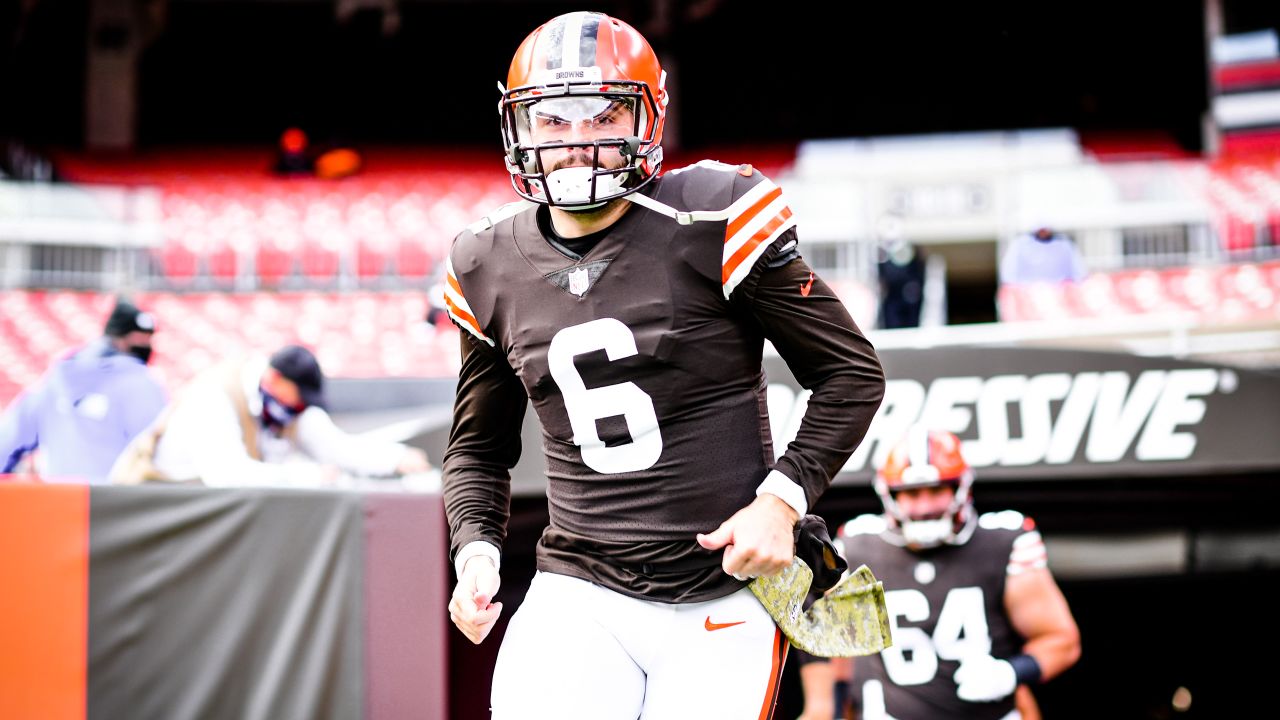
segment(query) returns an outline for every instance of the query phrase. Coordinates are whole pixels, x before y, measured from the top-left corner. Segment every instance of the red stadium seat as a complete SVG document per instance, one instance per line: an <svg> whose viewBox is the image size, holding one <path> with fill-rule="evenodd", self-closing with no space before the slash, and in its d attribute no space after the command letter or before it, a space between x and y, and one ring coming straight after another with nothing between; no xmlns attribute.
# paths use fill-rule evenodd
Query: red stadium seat
<svg viewBox="0 0 1280 720"><path fill-rule="evenodd" d="M310 280L336 280L340 266L340 257L339 250L317 242L309 242L303 245L300 255L301 265L303 275Z"/></svg>
<svg viewBox="0 0 1280 720"><path fill-rule="evenodd" d="M159 249L159 257L162 270L165 276L170 279L181 282L189 281L196 275L198 263L195 253L183 243L177 242L168 242Z"/></svg>
<svg viewBox="0 0 1280 720"><path fill-rule="evenodd" d="M265 241L257 249L255 259L255 268L258 279L267 287L277 287L285 277L291 274L293 270L293 256L288 252L269 241Z"/></svg>
<svg viewBox="0 0 1280 720"><path fill-rule="evenodd" d="M409 240L404 240L399 243L395 266L396 272L399 276L409 278L423 278L429 275L435 263L436 259L421 241Z"/></svg>
<svg viewBox="0 0 1280 720"><path fill-rule="evenodd" d="M236 249L231 244L221 244L208 250L203 257L207 273L212 278L224 281L233 281L237 275L239 268L239 263Z"/></svg>
<svg viewBox="0 0 1280 720"><path fill-rule="evenodd" d="M356 269L357 277L364 280L382 277L389 270L389 257L382 244L365 239L358 242L356 248Z"/></svg>

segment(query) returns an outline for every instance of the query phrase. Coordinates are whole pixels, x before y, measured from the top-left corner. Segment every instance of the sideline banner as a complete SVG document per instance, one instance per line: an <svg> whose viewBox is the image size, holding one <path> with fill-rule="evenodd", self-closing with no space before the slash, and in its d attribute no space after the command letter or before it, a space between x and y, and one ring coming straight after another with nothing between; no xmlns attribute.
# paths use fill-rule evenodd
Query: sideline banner
<svg viewBox="0 0 1280 720"><path fill-rule="evenodd" d="M915 421L955 432L964 440L964 453L986 480L1014 480L1193 475L1280 469L1280 375L1210 363L1112 353L1039 348L955 347L951 348L882 350L880 356L887 375L886 397L863 443L835 479L836 484L867 484L893 442ZM768 402L776 456L795 435L810 393L800 387L780 358L767 356ZM536 495L545 493L541 429L531 408L522 429L523 456L512 472L513 494ZM435 457L442 457L449 429L446 419L413 440Z"/></svg>
<svg viewBox="0 0 1280 720"><path fill-rule="evenodd" d="M956 433L964 442L963 453L985 480L1184 475L1280 469L1280 376L1210 363L1112 353L1050 349L960 347L934 350L887 350L880 353L887 377L886 396L866 438L835 481L839 483L866 483L891 446L913 422L921 422ZM808 396L777 357L765 360L769 379L769 403L776 448L793 438Z"/></svg>

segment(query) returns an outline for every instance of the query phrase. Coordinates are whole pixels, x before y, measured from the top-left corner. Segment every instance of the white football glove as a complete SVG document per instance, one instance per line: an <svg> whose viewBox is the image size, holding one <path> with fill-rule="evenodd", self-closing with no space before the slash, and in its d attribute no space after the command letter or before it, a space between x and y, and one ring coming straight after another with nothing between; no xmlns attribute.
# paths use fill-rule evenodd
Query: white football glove
<svg viewBox="0 0 1280 720"><path fill-rule="evenodd" d="M964 659L953 677L957 685L957 695L960 699L970 702L991 702L1007 697L1015 691L1017 684L1017 679L1014 667L1007 661L995 658L989 655L982 655Z"/></svg>

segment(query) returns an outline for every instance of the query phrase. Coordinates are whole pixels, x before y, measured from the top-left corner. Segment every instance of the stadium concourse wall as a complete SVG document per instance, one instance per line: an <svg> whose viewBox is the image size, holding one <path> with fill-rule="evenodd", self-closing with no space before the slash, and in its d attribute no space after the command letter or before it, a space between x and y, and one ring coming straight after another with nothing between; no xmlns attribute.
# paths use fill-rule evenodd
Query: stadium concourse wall
<svg viewBox="0 0 1280 720"><path fill-rule="evenodd" d="M79 718L387 719L447 717L446 604L450 584L441 498L437 495L279 490L218 490L188 486L96 487L0 481L0 488L0 713L7 720L69 720Z"/></svg>

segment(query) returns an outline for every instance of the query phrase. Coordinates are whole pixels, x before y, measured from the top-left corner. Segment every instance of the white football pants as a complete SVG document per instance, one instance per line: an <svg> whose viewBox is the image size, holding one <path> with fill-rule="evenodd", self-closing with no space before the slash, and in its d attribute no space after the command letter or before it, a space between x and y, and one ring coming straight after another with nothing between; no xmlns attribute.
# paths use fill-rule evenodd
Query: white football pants
<svg viewBox="0 0 1280 720"><path fill-rule="evenodd" d="M757 599L745 588L721 599L697 603L669 604L635 599L573 577L539 571L507 629L495 666L491 699L494 720L537 719L576 720L764 720L771 719L788 643Z"/></svg>

